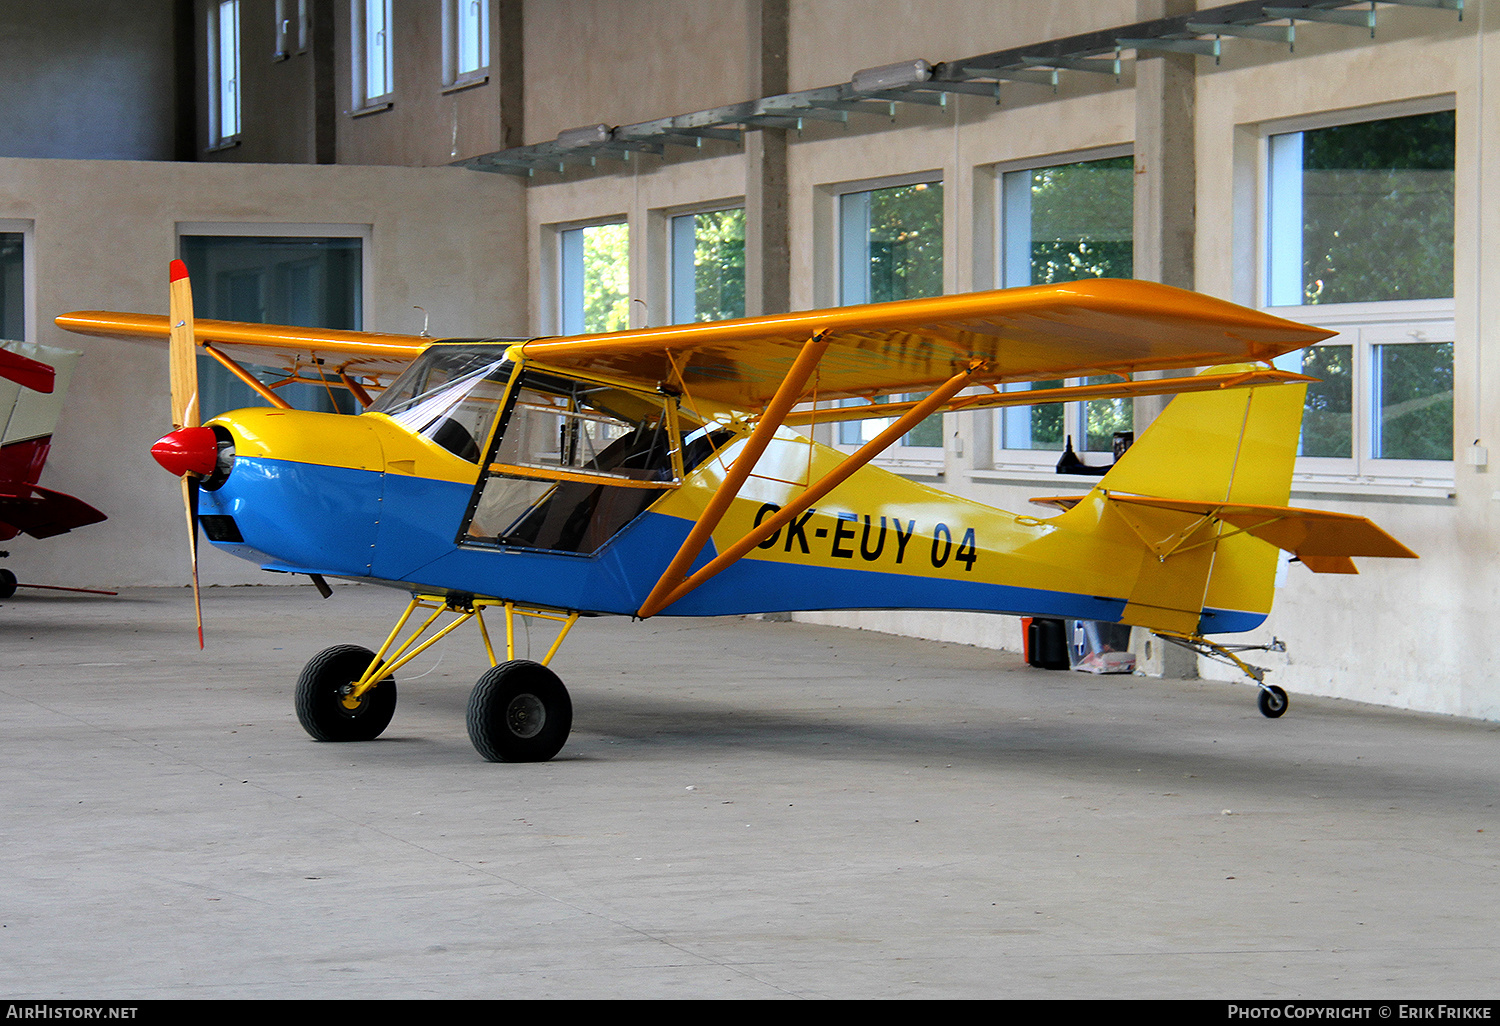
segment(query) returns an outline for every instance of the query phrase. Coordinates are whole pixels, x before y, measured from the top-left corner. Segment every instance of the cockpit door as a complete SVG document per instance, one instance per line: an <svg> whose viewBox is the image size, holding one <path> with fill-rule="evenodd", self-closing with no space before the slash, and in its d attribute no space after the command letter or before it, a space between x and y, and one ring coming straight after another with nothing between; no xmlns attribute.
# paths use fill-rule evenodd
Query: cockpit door
<svg viewBox="0 0 1500 1026"><path fill-rule="evenodd" d="M513 386L502 421L491 444L458 539L461 544L587 554L598 550L660 497L681 484L683 468L676 402L668 396L526 370Z"/></svg>

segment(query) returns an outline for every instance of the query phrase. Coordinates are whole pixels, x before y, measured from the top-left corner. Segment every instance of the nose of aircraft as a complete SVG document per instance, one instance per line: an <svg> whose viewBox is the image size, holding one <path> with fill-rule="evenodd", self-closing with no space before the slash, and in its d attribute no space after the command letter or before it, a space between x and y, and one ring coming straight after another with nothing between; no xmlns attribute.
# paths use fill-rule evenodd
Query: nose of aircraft
<svg viewBox="0 0 1500 1026"><path fill-rule="evenodd" d="M180 477L188 473L204 476L212 474L215 469L218 454L217 439L211 428L191 426L177 429L160 438L151 448L152 455L160 465L175 476Z"/></svg>

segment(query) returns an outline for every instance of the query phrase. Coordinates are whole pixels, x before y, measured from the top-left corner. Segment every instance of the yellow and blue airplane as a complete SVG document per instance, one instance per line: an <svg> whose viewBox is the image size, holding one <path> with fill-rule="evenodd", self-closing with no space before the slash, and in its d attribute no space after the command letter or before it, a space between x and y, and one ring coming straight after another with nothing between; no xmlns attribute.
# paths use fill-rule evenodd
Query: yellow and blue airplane
<svg viewBox="0 0 1500 1026"><path fill-rule="evenodd" d="M546 665L580 614L699 616L821 609L946 609L1107 621L1142 627L1237 664L1257 682L1262 713L1281 716L1287 695L1209 635L1249 631L1264 622L1272 603L1280 548L1315 572L1356 573L1351 557L1416 555L1363 517L1287 507L1307 380L1270 362L1332 333L1189 292L1141 281L1097 280L570 338L447 340L194 319L186 268L174 261L168 317L88 311L58 316L59 326L88 335L170 339L173 428L152 451L181 480L192 545L195 602L198 527L214 545L269 570L309 575L326 596L327 576L396 586L412 599L379 651L344 644L319 653L304 669L295 692L299 720L319 740L372 740L388 726L396 705L395 671L460 624L476 618L492 666L472 692L466 722L475 747L488 760L549 760L566 742L573 712L566 688ZM1033 500L1062 509L1049 517L1010 514L888 473L869 461L935 412L1166 393L1178 396L1087 494ZM199 347L271 403L199 422L195 358ZM284 367L285 379L348 389L366 409L356 416L297 411L237 361ZM810 440L812 424L877 417L893 422L852 455ZM563 625L542 662L514 659L515 616L559 621ZM506 660L497 659L482 613L499 606L506 615ZM1027 389L1024 384L1085 377L1105 383ZM418 609L428 613L400 646L396 642Z"/></svg>

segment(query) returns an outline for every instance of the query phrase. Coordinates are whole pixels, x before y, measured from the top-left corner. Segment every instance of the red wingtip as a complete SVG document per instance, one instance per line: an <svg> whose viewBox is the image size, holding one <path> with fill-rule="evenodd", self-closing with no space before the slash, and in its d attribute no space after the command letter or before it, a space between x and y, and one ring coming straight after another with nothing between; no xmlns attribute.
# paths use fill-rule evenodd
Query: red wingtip
<svg viewBox="0 0 1500 1026"><path fill-rule="evenodd" d="M170 280L175 283L177 281L188 277L188 271L184 262L179 259L173 259L170 264Z"/></svg>

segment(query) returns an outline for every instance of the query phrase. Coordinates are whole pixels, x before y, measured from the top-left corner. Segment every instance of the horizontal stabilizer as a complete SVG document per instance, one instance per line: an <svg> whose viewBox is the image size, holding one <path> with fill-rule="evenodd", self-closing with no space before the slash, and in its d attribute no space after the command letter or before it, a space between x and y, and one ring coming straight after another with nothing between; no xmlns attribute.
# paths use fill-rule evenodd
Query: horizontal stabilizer
<svg viewBox="0 0 1500 1026"><path fill-rule="evenodd" d="M1417 554L1366 518L1344 513L1279 506L1205 502L1116 494L1107 495L1109 502L1121 505L1171 511L1219 521L1294 554L1315 573L1356 573L1350 557L1418 558Z"/></svg>
<svg viewBox="0 0 1500 1026"><path fill-rule="evenodd" d="M10 532L4 537L14 537L16 533L23 532L35 538L46 538L68 532L74 528L104 521L107 516L75 497L36 486L24 487L19 494L0 495L0 529L8 527Z"/></svg>

